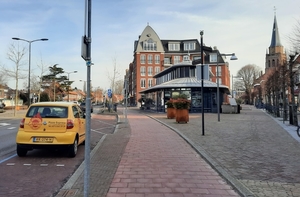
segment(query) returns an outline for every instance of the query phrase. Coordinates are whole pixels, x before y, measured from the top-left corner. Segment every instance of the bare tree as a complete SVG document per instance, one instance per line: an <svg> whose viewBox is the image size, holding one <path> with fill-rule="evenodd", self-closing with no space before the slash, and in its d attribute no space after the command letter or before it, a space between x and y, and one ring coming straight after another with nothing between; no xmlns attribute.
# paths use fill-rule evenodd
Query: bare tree
<svg viewBox="0 0 300 197"><path fill-rule="evenodd" d="M6 73L7 77L11 78L15 80L16 80L15 98L15 102L14 115L16 114L16 109L18 102L18 85L19 79L24 79L26 76L23 74L21 69L24 64L23 59L23 58L26 53L26 49L24 47L22 48L19 47L19 43L17 46L13 44L11 44L8 51L7 56L10 61L14 62L15 66L16 67L10 67L9 69L4 67L3 70Z"/></svg>
<svg viewBox="0 0 300 197"><path fill-rule="evenodd" d="M253 99L251 95L251 91L253 87L255 79L259 76L259 74L261 71L261 69L257 66L253 64L248 64L240 69L237 73L237 77L242 78L242 81L244 85L246 96L247 103L248 102L253 103Z"/></svg>
<svg viewBox="0 0 300 197"><path fill-rule="evenodd" d="M1 68L0 75L0 85L5 85L7 82L7 76L4 70L2 69ZM3 68L4 68L4 67L2 64L0 67Z"/></svg>
<svg viewBox="0 0 300 197"><path fill-rule="evenodd" d="M121 79L121 75L117 68L117 59L115 58L113 58L113 71L111 75L108 70L108 75L107 75L110 82L110 87L112 90L113 94L116 94L116 82Z"/></svg>
<svg viewBox="0 0 300 197"><path fill-rule="evenodd" d="M120 95L122 94L124 87L124 80L122 79L118 80L115 82L115 94Z"/></svg>
<svg viewBox="0 0 300 197"><path fill-rule="evenodd" d="M292 54L297 53L299 53L300 51L300 20L297 20L295 25L293 27L292 31L288 37L288 41L289 40L292 47L292 51L291 52Z"/></svg>

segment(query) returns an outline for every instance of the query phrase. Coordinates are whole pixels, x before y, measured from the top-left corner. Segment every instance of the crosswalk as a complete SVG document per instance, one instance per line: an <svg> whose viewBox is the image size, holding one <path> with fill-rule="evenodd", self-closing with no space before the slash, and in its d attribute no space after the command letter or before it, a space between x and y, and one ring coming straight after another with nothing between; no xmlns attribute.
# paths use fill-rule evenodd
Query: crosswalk
<svg viewBox="0 0 300 197"><path fill-rule="evenodd" d="M11 125L10 123L6 123L2 122L1 124L0 122L0 128L3 127L5 127ZM17 128L15 127L8 127L5 129L11 130Z"/></svg>
<svg viewBox="0 0 300 197"><path fill-rule="evenodd" d="M0 126L5 126L12 125L10 123L0 123Z"/></svg>

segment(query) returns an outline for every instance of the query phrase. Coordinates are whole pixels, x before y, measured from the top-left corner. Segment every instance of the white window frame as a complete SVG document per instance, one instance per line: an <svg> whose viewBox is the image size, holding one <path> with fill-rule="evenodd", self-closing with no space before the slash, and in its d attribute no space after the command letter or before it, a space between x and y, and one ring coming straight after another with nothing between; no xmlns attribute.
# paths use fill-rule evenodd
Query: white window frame
<svg viewBox="0 0 300 197"><path fill-rule="evenodd" d="M153 76L153 67L152 66L148 66L148 76Z"/></svg>
<svg viewBox="0 0 300 197"><path fill-rule="evenodd" d="M180 43L169 43L168 46L169 51L180 51Z"/></svg>
<svg viewBox="0 0 300 197"><path fill-rule="evenodd" d="M219 85L223 84L222 83L222 78L218 77L217 80L219 81Z"/></svg>
<svg viewBox="0 0 300 197"><path fill-rule="evenodd" d="M140 62L141 64L145 64L146 60L146 56L143 54L141 54L140 57Z"/></svg>
<svg viewBox="0 0 300 197"><path fill-rule="evenodd" d="M153 79L151 78L149 79L148 80L148 87L152 87L153 85Z"/></svg>
<svg viewBox="0 0 300 197"><path fill-rule="evenodd" d="M146 76L146 67L145 66L141 66L140 69L140 75L142 76Z"/></svg>
<svg viewBox="0 0 300 197"><path fill-rule="evenodd" d="M212 63L216 63L218 59L218 57L217 53L210 53L209 58L210 56L210 62Z"/></svg>
<svg viewBox="0 0 300 197"><path fill-rule="evenodd" d="M141 88L146 88L146 79L145 78L141 78L140 80L140 84Z"/></svg>
<svg viewBox="0 0 300 197"><path fill-rule="evenodd" d="M152 64L153 62L153 55L148 54L147 58L148 64Z"/></svg>
<svg viewBox="0 0 300 197"><path fill-rule="evenodd" d="M160 55L155 55L155 64L160 64Z"/></svg>
<svg viewBox="0 0 300 197"><path fill-rule="evenodd" d="M180 63L180 56L174 56L174 64L176 64Z"/></svg>
<svg viewBox="0 0 300 197"><path fill-rule="evenodd" d="M155 68L155 74L158 74L160 72L160 68L161 67L157 66Z"/></svg>
<svg viewBox="0 0 300 197"><path fill-rule="evenodd" d="M191 51L195 50L196 43L194 42L185 42L184 45L184 51Z"/></svg>
<svg viewBox="0 0 300 197"><path fill-rule="evenodd" d="M219 67L218 69L216 66L216 76L220 77L221 75L222 77L222 70L220 66ZM218 70L218 74L217 72Z"/></svg>

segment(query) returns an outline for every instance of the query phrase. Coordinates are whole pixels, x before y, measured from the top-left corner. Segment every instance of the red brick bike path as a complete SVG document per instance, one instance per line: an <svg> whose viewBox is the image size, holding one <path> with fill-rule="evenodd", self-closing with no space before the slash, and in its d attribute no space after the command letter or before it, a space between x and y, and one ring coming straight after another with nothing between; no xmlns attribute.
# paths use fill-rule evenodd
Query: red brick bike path
<svg viewBox="0 0 300 197"><path fill-rule="evenodd" d="M196 196L205 197L235 197L240 196L227 182L202 158L196 152L188 143L172 130L158 122L146 116L133 112L127 115L131 131L131 136L121 160L118 168L110 187L107 197L192 197Z"/></svg>

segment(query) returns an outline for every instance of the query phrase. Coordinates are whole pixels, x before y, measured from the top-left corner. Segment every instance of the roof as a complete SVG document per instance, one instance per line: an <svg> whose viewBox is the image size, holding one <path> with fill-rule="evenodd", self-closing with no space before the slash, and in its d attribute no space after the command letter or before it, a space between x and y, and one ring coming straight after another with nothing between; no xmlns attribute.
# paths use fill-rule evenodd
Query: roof
<svg viewBox="0 0 300 197"><path fill-rule="evenodd" d="M202 81L197 79L196 77L193 77L189 78L179 78L172 80L166 82L149 88L140 92L141 93L153 92L154 91L159 89L176 88L183 88L202 87ZM203 83L203 87L209 88L209 87L213 88L217 88L217 83L207 80L204 80ZM219 87L221 89L227 93L230 94L228 87L220 84Z"/></svg>
<svg viewBox="0 0 300 197"><path fill-rule="evenodd" d="M281 42L280 41L279 32L276 18L276 14L274 17L274 20L272 32L271 44L270 47L282 46Z"/></svg>
<svg viewBox="0 0 300 197"><path fill-rule="evenodd" d="M59 101L61 102L44 102L32 103L31 106L63 106L76 105L75 103L71 102Z"/></svg>

